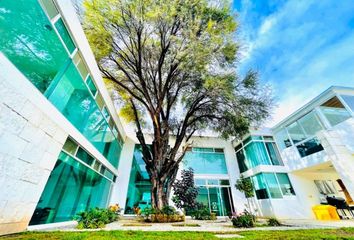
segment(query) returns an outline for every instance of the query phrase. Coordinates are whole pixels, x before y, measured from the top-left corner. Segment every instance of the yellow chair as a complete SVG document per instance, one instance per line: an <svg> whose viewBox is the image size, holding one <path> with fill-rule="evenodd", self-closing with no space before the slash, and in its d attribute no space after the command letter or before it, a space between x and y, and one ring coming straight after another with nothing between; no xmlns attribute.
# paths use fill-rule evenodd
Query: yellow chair
<svg viewBox="0 0 354 240"><path fill-rule="evenodd" d="M336 207L329 205L317 205L313 207L312 208L317 220L340 220L340 218L338 214L337 215Z"/></svg>

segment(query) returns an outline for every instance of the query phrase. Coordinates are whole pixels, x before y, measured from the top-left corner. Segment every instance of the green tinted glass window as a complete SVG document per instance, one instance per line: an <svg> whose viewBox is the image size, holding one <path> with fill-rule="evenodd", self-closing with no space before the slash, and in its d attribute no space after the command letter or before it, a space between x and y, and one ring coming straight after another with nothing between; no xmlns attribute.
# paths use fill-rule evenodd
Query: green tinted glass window
<svg viewBox="0 0 354 240"><path fill-rule="evenodd" d="M91 169L85 166L63 152L62 152L59 157L53 170L50 175L31 220L29 225L68 221L72 220L76 213L87 210L94 207L98 207L103 208L107 207L109 193L111 186L111 182Z"/></svg>
<svg viewBox="0 0 354 240"><path fill-rule="evenodd" d="M287 173L276 173L281 190L284 196L285 195L295 195L295 193L289 178Z"/></svg>
<svg viewBox="0 0 354 240"><path fill-rule="evenodd" d="M282 195L276 178L274 173L263 173L264 177L266 181L267 185L271 198L282 198Z"/></svg>
<svg viewBox="0 0 354 240"><path fill-rule="evenodd" d="M68 55L58 36L53 29L52 25L37 0L18 0L14 1L1 1L0 22L0 50L43 94L51 84L56 75L66 67L66 63L68 59Z"/></svg>
<svg viewBox="0 0 354 240"><path fill-rule="evenodd" d="M66 70L61 73L56 82L56 85L51 90L48 97L49 101L86 137L110 162L117 167L121 149L120 145L110 129L108 123L104 118L94 99L87 88L74 64L70 62Z"/></svg>
<svg viewBox="0 0 354 240"><path fill-rule="evenodd" d="M51 0L40 0L43 5L43 6L49 17L51 19L58 15L59 14L58 10L55 5L53 1Z"/></svg>
<svg viewBox="0 0 354 240"><path fill-rule="evenodd" d="M91 76L88 76L87 80L86 81L87 84L93 96L95 96L97 91L97 89L91 78Z"/></svg>
<svg viewBox="0 0 354 240"><path fill-rule="evenodd" d="M74 53L73 52L76 48L74 43L70 36L70 35L62 19L60 17L54 24L62 39L70 53Z"/></svg>
<svg viewBox="0 0 354 240"><path fill-rule="evenodd" d="M252 168L257 166L260 165L272 165L269 158L267 154L267 151L263 142L251 142L244 148L246 157L248 162L249 167L247 168Z"/></svg>
<svg viewBox="0 0 354 240"><path fill-rule="evenodd" d="M201 151L194 151L195 148L193 148L193 151L187 151L185 155L183 160L185 169L190 168L192 168L196 174L227 174L227 170L224 153L217 153L213 152L212 153L210 149L206 149Z"/></svg>
<svg viewBox="0 0 354 240"><path fill-rule="evenodd" d="M77 152L76 157L83 161L84 162L91 166L94 160L94 158L83 149L80 146Z"/></svg>
<svg viewBox="0 0 354 240"><path fill-rule="evenodd" d="M74 141L69 138L68 138L65 143L63 147L64 150L69 153L73 155L75 155L76 151L78 147L78 146Z"/></svg>

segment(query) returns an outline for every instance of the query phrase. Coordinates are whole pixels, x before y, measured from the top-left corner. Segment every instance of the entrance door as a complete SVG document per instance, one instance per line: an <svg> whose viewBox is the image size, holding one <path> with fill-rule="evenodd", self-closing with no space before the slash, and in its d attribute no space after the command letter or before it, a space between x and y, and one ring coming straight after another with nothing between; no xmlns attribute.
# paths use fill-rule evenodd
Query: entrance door
<svg viewBox="0 0 354 240"><path fill-rule="evenodd" d="M221 202L222 202L221 199L220 188L216 187L210 187L209 190L210 207L210 211L216 213L217 216L223 216L224 214Z"/></svg>

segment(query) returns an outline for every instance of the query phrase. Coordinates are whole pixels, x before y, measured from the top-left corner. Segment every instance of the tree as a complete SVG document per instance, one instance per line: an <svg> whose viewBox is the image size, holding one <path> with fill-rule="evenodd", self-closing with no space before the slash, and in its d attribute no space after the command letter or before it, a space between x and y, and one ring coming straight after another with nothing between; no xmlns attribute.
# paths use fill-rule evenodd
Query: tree
<svg viewBox="0 0 354 240"><path fill-rule="evenodd" d="M173 189L174 195L172 199L176 206L177 207L181 209L188 210L192 209L196 207L196 198L198 194L198 190L194 183L194 172L192 168L189 168L189 169L181 171L181 178L180 180L176 180L173 184Z"/></svg>
<svg viewBox="0 0 354 240"><path fill-rule="evenodd" d="M143 157L152 184L151 197L153 207L159 209L168 204L171 188L176 176L178 168L193 135L200 130L209 129L219 133L224 137L234 136L238 137L246 133L252 124L258 124L269 115L270 99L267 89L260 85L255 72L249 71L243 79L236 75L237 58L239 46L234 40L237 23L228 5L204 0L85 0L84 29L97 60L99 68L107 81L111 81L114 85L122 105L120 113L126 120L134 122L136 129L136 136L142 147ZM147 145L144 134L149 128L153 139L151 149Z"/></svg>
<svg viewBox="0 0 354 240"><path fill-rule="evenodd" d="M250 178L244 178L242 174L238 180L237 180L235 185L236 189L243 193L244 193L248 203L249 211L252 212L251 209L251 207L249 199L253 197L254 197L254 188L252 182Z"/></svg>

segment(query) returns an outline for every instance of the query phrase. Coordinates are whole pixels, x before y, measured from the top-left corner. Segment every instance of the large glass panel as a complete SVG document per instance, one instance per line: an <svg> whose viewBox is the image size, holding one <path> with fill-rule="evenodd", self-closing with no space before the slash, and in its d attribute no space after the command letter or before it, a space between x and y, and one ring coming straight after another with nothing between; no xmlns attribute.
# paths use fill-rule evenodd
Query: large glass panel
<svg viewBox="0 0 354 240"><path fill-rule="evenodd" d="M232 200L231 191L229 187L222 187L220 188L221 198L221 202L224 213L223 215L226 216L231 216L232 212L235 212L233 211Z"/></svg>
<svg viewBox="0 0 354 240"><path fill-rule="evenodd" d="M43 93L44 93L60 70L66 66L68 55L58 36L53 29L51 24L37 0L17 0L15 1L1 1L0 22L0 51L4 53L9 60Z"/></svg>
<svg viewBox="0 0 354 240"><path fill-rule="evenodd" d="M207 188L205 186L201 186L199 187L198 188L198 194L196 200L196 202L201 203L205 206L209 207L209 196Z"/></svg>
<svg viewBox="0 0 354 240"><path fill-rule="evenodd" d="M209 187L208 190L209 190L210 208L211 212L217 213L216 214L217 216L221 216L223 215L223 211L222 207L221 200L220 188L216 187Z"/></svg>
<svg viewBox="0 0 354 240"><path fill-rule="evenodd" d="M151 206L151 184L149 176L146 169L146 165L142 157L141 146L136 144L134 151L133 161L130 176L128 188L128 193L127 197L126 202L125 214L135 214L139 211Z"/></svg>
<svg viewBox="0 0 354 240"><path fill-rule="evenodd" d="M55 22L55 26L61 37L66 46L70 53L74 53L73 52L76 48L65 25L64 24L63 20L60 18Z"/></svg>
<svg viewBox="0 0 354 240"><path fill-rule="evenodd" d="M353 113L354 111L354 96L348 95L343 95L341 96L347 105L352 111Z"/></svg>
<svg viewBox="0 0 354 240"><path fill-rule="evenodd" d="M58 15L59 13L57 9L52 0L40 0L43 5L43 6L49 17L51 19Z"/></svg>
<svg viewBox="0 0 354 240"><path fill-rule="evenodd" d="M30 222L30 225L59 222L72 220L76 213L87 210L93 207L107 207L107 202L111 186L111 182L91 169L80 163L70 156L63 152L62 152L50 176L43 192Z"/></svg>
<svg viewBox="0 0 354 240"><path fill-rule="evenodd" d="M267 190L267 186L263 176L263 174L258 174L256 175L251 177L252 181L254 186L255 192L257 199L267 199L269 198Z"/></svg>
<svg viewBox="0 0 354 240"><path fill-rule="evenodd" d="M55 80L56 85L53 84L51 88L47 92L49 101L75 126L116 168L118 166L119 156L121 151L121 147L114 136L96 103L73 63L70 61L66 69Z"/></svg>
<svg viewBox="0 0 354 240"><path fill-rule="evenodd" d="M351 117L351 116L348 111L344 108L340 108L324 107L320 107L320 108L322 112L325 116L331 125L332 126L334 126L346 120Z"/></svg>
<svg viewBox="0 0 354 240"><path fill-rule="evenodd" d="M322 146L317 138L313 138L296 146L301 157L305 157L314 153L324 150Z"/></svg>
<svg viewBox="0 0 354 240"><path fill-rule="evenodd" d="M193 151L187 151L184 157L184 167L187 168L191 167L194 171L194 173L199 174L227 174L227 168L226 166L224 153L215 152L214 153L212 148L200 148L196 151L195 152L195 148L193 148Z"/></svg>
<svg viewBox="0 0 354 240"><path fill-rule="evenodd" d="M288 132L291 138L294 143L295 144L302 141L306 139L306 136L301 127L297 122L295 122L293 123L287 127Z"/></svg>
<svg viewBox="0 0 354 240"><path fill-rule="evenodd" d="M283 165L280 154L279 153L276 144L272 142L265 142L266 147L269 155L271 159L272 164L275 165Z"/></svg>
<svg viewBox="0 0 354 240"><path fill-rule="evenodd" d="M268 190L270 194L271 198L282 198L282 194L279 187L277 180L274 173L263 173L264 177L266 181Z"/></svg>
<svg viewBox="0 0 354 240"><path fill-rule="evenodd" d="M241 173L246 171L248 170L250 166L247 166L247 163L245 155L243 150L241 150L237 152L236 155L239 168L239 169Z"/></svg>
<svg viewBox="0 0 354 240"><path fill-rule="evenodd" d="M307 137L309 137L313 136L319 131L323 129L324 129L319 119L315 113L316 112L310 112L310 113L304 116L300 119L298 121L299 123L303 128Z"/></svg>
<svg viewBox="0 0 354 240"><path fill-rule="evenodd" d="M292 145L288 135L286 129L283 129L275 133L275 135L276 141L280 149L282 150L286 148L291 146Z"/></svg>
<svg viewBox="0 0 354 240"><path fill-rule="evenodd" d="M341 102L337 97L333 97L326 102L321 105L320 109L331 125L332 126L334 126L342 122L351 117L350 113L346 110L344 106Z"/></svg>
<svg viewBox="0 0 354 240"><path fill-rule="evenodd" d="M276 173L276 175L278 179L279 184L283 195L295 195L295 193L291 183L289 179L288 174L284 173Z"/></svg>
<svg viewBox="0 0 354 240"><path fill-rule="evenodd" d="M248 162L249 162L250 168L257 167L255 166L262 165L272 165L269 158L267 154L267 151L263 142L251 142L244 148L246 157Z"/></svg>

